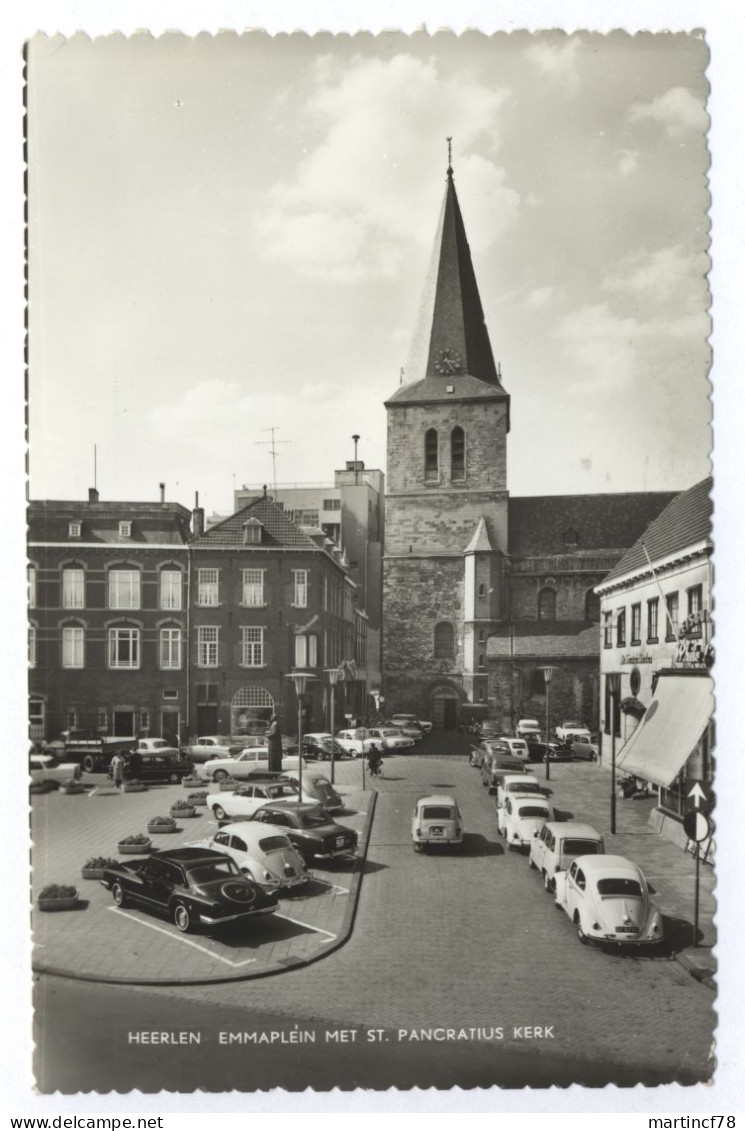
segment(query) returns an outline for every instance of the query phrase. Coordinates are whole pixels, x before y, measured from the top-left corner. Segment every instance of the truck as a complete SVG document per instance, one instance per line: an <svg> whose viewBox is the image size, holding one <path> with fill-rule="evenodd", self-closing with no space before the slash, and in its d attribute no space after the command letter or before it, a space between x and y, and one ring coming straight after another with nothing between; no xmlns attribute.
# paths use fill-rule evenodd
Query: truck
<svg viewBox="0 0 745 1131"><path fill-rule="evenodd" d="M107 772L115 753L124 754L130 752L136 744L136 738L83 737L69 731L58 740L49 744L49 752L70 762L76 762L86 773L98 773Z"/></svg>

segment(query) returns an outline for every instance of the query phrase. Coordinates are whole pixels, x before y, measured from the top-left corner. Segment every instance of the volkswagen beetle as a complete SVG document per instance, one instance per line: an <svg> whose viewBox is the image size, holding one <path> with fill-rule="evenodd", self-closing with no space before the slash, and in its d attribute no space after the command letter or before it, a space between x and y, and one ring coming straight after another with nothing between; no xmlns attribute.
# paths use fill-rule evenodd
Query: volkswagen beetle
<svg viewBox="0 0 745 1131"><path fill-rule="evenodd" d="M626 946L658 944L663 940L663 922L661 914L650 901L647 883L641 869L629 859L613 855L585 855L575 858L567 871L555 875L555 902L557 907L564 910L576 927L580 941L584 943L594 941Z"/></svg>

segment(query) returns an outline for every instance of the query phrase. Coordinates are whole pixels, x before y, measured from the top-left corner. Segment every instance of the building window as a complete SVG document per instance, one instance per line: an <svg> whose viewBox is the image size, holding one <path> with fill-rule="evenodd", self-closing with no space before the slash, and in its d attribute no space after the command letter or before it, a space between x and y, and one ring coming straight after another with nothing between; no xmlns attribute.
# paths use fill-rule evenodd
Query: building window
<svg viewBox="0 0 745 1131"><path fill-rule="evenodd" d="M485 668L485 658L484 654L479 654L478 659L478 667L481 669Z"/></svg>
<svg viewBox="0 0 745 1131"><path fill-rule="evenodd" d="M341 507L341 499L323 499L323 511L340 511Z"/></svg>
<svg viewBox="0 0 745 1131"><path fill-rule="evenodd" d="M702 603L702 586L698 585L687 590L688 621L686 627L688 636L700 636L702 631L701 623L703 618L701 616L703 606Z"/></svg>
<svg viewBox="0 0 745 1131"><path fill-rule="evenodd" d="M623 609L618 612L616 625L616 647L624 647L626 643L626 626L625 609Z"/></svg>
<svg viewBox="0 0 745 1131"><path fill-rule="evenodd" d="M658 597L647 601L647 638L648 642L657 642L658 638L658 624L659 602Z"/></svg>
<svg viewBox="0 0 745 1131"><path fill-rule="evenodd" d="M36 665L36 626L30 625L28 628L28 666L33 669Z"/></svg>
<svg viewBox="0 0 745 1131"><path fill-rule="evenodd" d="M108 577L108 589L109 607L115 609L140 609L140 570L110 570Z"/></svg>
<svg viewBox="0 0 745 1131"><path fill-rule="evenodd" d="M160 629L159 650L159 665L161 669L180 669L182 665L181 654L181 629L177 627Z"/></svg>
<svg viewBox="0 0 745 1131"><path fill-rule="evenodd" d="M612 614L606 611L603 615L603 640L605 648L611 648L613 643L612 634Z"/></svg>
<svg viewBox="0 0 745 1131"><path fill-rule="evenodd" d="M27 570L28 602L28 607L31 609L36 608L37 592L37 571L35 567L29 566Z"/></svg>
<svg viewBox="0 0 745 1131"><path fill-rule="evenodd" d="M666 630L666 641L677 639L679 616L679 595L677 591L666 595L665 599L666 603L666 617L667 621Z"/></svg>
<svg viewBox="0 0 745 1131"><path fill-rule="evenodd" d="M68 525L68 536L78 538L81 536L81 532L82 524L79 522L70 522Z"/></svg>
<svg viewBox="0 0 745 1131"><path fill-rule="evenodd" d="M84 628L77 626L63 628L62 637L62 667L67 668L84 668Z"/></svg>
<svg viewBox="0 0 745 1131"><path fill-rule="evenodd" d="M295 512L296 518L296 522L301 526L318 527L320 522L320 517L318 509L304 509Z"/></svg>
<svg viewBox="0 0 745 1131"><path fill-rule="evenodd" d="M201 606L217 606L219 603L219 570L211 568L200 568L198 571L198 589L197 604Z"/></svg>
<svg viewBox="0 0 745 1131"><path fill-rule="evenodd" d="M245 545L254 544L261 544L262 540L263 526L257 519L253 517L243 524L243 542Z"/></svg>
<svg viewBox="0 0 745 1131"><path fill-rule="evenodd" d="M462 427L456 426L451 433L451 479L463 479L465 476L465 435Z"/></svg>
<svg viewBox="0 0 745 1131"><path fill-rule="evenodd" d="M631 636L630 643L637 646L641 641L641 603L636 603L631 606Z"/></svg>
<svg viewBox="0 0 745 1131"><path fill-rule="evenodd" d="M39 698L29 697L29 738L32 740L39 740L45 738L45 701Z"/></svg>
<svg viewBox="0 0 745 1131"><path fill-rule="evenodd" d="M97 715L97 725L99 730L108 730L108 711L104 708L99 708Z"/></svg>
<svg viewBox="0 0 745 1131"><path fill-rule="evenodd" d="M200 706L211 705L217 705L219 702L219 685L212 683L197 683L195 686L196 704Z"/></svg>
<svg viewBox="0 0 745 1131"><path fill-rule="evenodd" d="M256 607L263 606L264 602L264 591L263 587L264 579L264 570L258 569L244 569L242 572L242 604L249 607Z"/></svg>
<svg viewBox="0 0 745 1131"><path fill-rule="evenodd" d="M434 429L428 429L425 434L424 445L425 480L433 480L438 478L439 471L438 458L438 432Z"/></svg>
<svg viewBox="0 0 745 1131"><path fill-rule="evenodd" d="M552 621L556 619L556 592L551 588L545 588L540 591L538 601L538 619L544 621Z"/></svg>
<svg viewBox="0 0 745 1131"><path fill-rule="evenodd" d="M199 667L217 667L219 660L219 626L198 626L198 656L197 663Z"/></svg>
<svg viewBox="0 0 745 1131"><path fill-rule="evenodd" d="M595 623L599 623L600 619L600 599L593 589L589 589L585 596L585 618L588 622Z"/></svg>
<svg viewBox="0 0 745 1131"><path fill-rule="evenodd" d="M162 570L160 574L160 609L181 610L182 606L182 574L180 570Z"/></svg>
<svg viewBox="0 0 745 1131"><path fill-rule="evenodd" d="M264 662L263 641L264 627L244 626L242 630L242 666L247 667L262 667Z"/></svg>
<svg viewBox="0 0 745 1131"><path fill-rule="evenodd" d="M139 713L139 729L142 731L148 731L150 726L150 714L148 709L141 709Z"/></svg>
<svg viewBox="0 0 745 1131"><path fill-rule="evenodd" d="M62 606L66 609L80 609L85 607L85 574L83 569L64 569L62 575Z"/></svg>
<svg viewBox="0 0 745 1131"><path fill-rule="evenodd" d="M78 724L78 712L76 708L68 708L66 712L66 726L68 730L73 730L77 728Z"/></svg>
<svg viewBox="0 0 745 1131"><path fill-rule="evenodd" d="M478 587L478 597L482 598L486 597L487 593L487 589L486 584L481 582Z"/></svg>
<svg viewBox="0 0 745 1131"><path fill-rule="evenodd" d="M295 667L299 669L317 667L317 637L314 635L297 635L295 638Z"/></svg>
<svg viewBox="0 0 745 1131"><path fill-rule="evenodd" d="M119 521L119 537L126 538L131 537L131 528L132 526L131 521Z"/></svg>
<svg viewBox="0 0 745 1131"><path fill-rule="evenodd" d="M308 570L293 570L294 586L293 607L303 608L307 607L308 599Z"/></svg>
<svg viewBox="0 0 745 1131"><path fill-rule="evenodd" d="M455 634L453 625L448 622L440 622L435 626L434 635L434 659L453 659L455 652Z"/></svg>
<svg viewBox="0 0 745 1131"><path fill-rule="evenodd" d="M108 648L109 667L115 669L135 669L140 667L140 629L128 628L111 628L108 633L109 650Z"/></svg>

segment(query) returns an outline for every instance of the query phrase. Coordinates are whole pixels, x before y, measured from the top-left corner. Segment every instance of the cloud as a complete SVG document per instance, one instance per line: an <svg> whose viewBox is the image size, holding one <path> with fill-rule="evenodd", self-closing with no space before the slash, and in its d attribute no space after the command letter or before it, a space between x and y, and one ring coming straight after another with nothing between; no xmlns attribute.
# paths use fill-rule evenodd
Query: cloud
<svg viewBox="0 0 745 1131"><path fill-rule="evenodd" d="M624 149L619 152L618 171L623 176L628 176L637 170L639 155L638 151Z"/></svg>
<svg viewBox="0 0 745 1131"><path fill-rule="evenodd" d="M663 126L668 137L679 137L689 130L705 133L708 128L709 120L704 105L687 87L675 86L648 103L636 103L629 108L628 115L631 122L650 120Z"/></svg>
<svg viewBox="0 0 745 1131"><path fill-rule="evenodd" d="M526 51L526 58L535 65L543 76L554 80L572 91L577 89L579 84L578 62L582 51L582 42L575 37L556 44L540 42L529 47Z"/></svg>
<svg viewBox="0 0 745 1131"><path fill-rule="evenodd" d="M601 289L606 292L649 295L658 301L669 297L673 292L694 290L699 295L709 267L709 257L704 253L686 252L681 246L675 245L650 252L645 250L633 253L625 257L612 267L601 282Z"/></svg>
<svg viewBox="0 0 745 1131"><path fill-rule="evenodd" d="M413 245L428 245L432 239L443 189L446 160L445 132L454 137L453 161L459 191L468 202L469 233L476 248L496 239L514 220L519 204L518 194L505 185L505 171L497 164L499 116L510 92L485 86L461 74L457 80L442 78L434 60L425 61L403 54L388 60L355 58L344 65L326 57L314 69L315 88L305 108L307 133L318 138L317 145L302 156L292 176L273 185L254 224L265 258L291 265L301 274L343 282L365 278L390 279ZM480 154L469 152L478 142Z"/></svg>
<svg viewBox="0 0 745 1131"><path fill-rule="evenodd" d="M530 290L525 301L527 306L534 309L541 309L551 300L555 293L555 288L550 286L537 287Z"/></svg>

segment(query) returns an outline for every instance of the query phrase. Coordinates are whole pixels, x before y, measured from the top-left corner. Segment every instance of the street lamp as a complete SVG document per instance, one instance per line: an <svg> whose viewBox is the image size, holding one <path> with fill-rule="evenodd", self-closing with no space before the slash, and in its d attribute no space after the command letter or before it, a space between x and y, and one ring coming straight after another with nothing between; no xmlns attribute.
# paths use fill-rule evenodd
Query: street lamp
<svg viewBox="0 0 745 1131"><path fill-rule="evenodd" d="M302 774L303 768L302 745L302 698L306 690L309 681L316 678L312 673L305 671L291 671L286 677L292 679L294 684L297 698L298 718L299 796L302 802Z"/></svg>
<svg viewBox="0 0 745 1131"><path fill-rule="evenodd" d="M338 668L327 669L327 674L329 678L331 691L330 700L330 730L332 739L330 780L333 785L335 781L335 753L334 736L335 714L335 685L343 676L343 672Z"/></svg>
<svg viewBox="0 0 745 1131"><path fill-rule="evenodd" d="M549 686L552 680L555 670L553 666L546 666L539 669L543 674L545 683L546 699L546 722L545 745L545 779L550 781L549 739Z"/></svg>
<svg viewBox="0 0 745 1131"><path fill-rule="evenodd" d="M616 672L606 674L611 702L611 794L610 817L610 832L615 835L616 831L616 734L618 714L618 703L621 687L621 673Z"/></svg>

